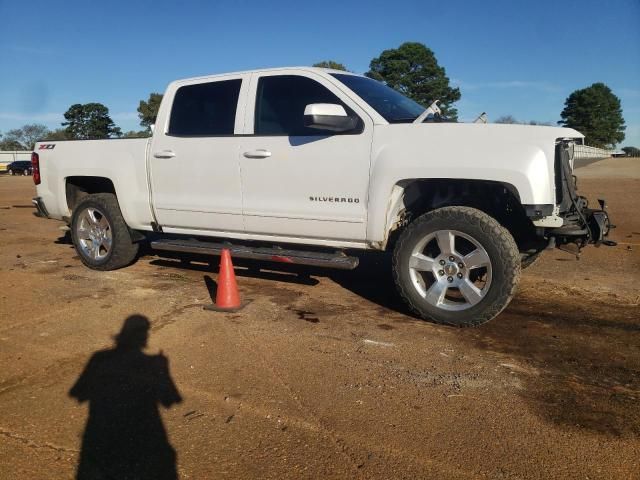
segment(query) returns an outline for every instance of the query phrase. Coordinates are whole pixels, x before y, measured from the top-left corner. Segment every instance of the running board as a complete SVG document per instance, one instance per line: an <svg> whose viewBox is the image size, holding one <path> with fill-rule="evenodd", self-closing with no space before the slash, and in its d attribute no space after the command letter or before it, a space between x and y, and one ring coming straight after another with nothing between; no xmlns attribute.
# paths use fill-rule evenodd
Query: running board
<svg viewBox="0 0 640 480"><path fill-rule="evenodd" d="M223 249L228 249L233 257L293 264L324 267L348 270L356 269L360 260L356 257L348 256L342 253L329 253L284 249L277 247L256 247L201 241L194 239L160 239L151 242L151 248L158 250L207 255L220 255Z"/></svg>

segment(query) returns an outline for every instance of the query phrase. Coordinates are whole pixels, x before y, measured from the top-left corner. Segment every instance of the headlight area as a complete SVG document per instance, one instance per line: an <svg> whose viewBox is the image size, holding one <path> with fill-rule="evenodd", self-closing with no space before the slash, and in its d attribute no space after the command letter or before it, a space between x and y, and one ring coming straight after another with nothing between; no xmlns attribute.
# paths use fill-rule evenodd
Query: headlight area
<svg viewBox="0 0 640 480"><path fill-rule="evenodd" d="M572 244L577 247L577 252L587 244L615 246L616 242L606 239L613 227L610 221L605 200L599 199L599 208L590 208L587 199L577 194L577 180L573 172L573 163L574 141L561 139L556 142L555 153L555 178L557 215L563 219L562 226L555 228L548 228L546 232L552 244L559 248Z"/></svg>

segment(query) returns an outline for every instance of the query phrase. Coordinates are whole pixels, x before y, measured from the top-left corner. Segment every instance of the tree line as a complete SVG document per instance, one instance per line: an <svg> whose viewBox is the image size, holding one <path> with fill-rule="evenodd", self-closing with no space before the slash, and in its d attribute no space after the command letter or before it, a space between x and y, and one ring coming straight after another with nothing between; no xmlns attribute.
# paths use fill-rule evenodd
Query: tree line
<svg viewBox="0 0 640 480"><path fill-rule="evenodd" d="M121 138L142 138L149 137L151 133L150 127L154 122L163 94L152 93L147 101L141 99L138 109L138 113L143 130L123 132L115 124L111 118L107 107L100 103L74 104L64 113L65 122L61 124L63 128L52 130L41 124L29 124L17 129L10 130L4 134L0 134L0 151L25 150L32 150L37 141L81 140L94 139Z"/></svg>
<svg viewBox="0 0 640 480"><path fill-rule="evenodd" d="M461 97L460 88L451 86L444 67L440 66L433 51L423 44L415 42L407 42L394 49L385 50L371 61L366 76L382 82L424 106L429 105L437 99L443 116L447 121L457 121L458 112L454 105ZM31 150L37 140L73 140L115 138L134 138L150 136L150 127L155 121L163 94L154 92L145 100L140 100L137 110L142 130L123 132L111 119L108 108L100 103L74 104L65 113L61 128L52 131L40 124L32 124L0 134L0 150ZM585 143L596 147L612 147L624 140L625 123L619 98L604 83L595 83L588 87L574 91L566 100L558 124L578 130L585 135ZM333 60L325 60L312 66L348 71L347 66ZM497 118L494 123L523 123L508 115ZM543 122L531 121L526 123L532 125L551 125ZM624 147L631 152L638 152L636 147Z"/></svg>

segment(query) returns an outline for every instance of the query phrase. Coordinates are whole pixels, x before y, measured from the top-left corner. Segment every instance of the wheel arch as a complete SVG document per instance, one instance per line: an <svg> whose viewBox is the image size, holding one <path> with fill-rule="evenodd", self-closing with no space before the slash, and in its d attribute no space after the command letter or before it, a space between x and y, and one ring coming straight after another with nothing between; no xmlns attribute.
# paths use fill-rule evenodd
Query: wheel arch
<svg viewBox="0 0 640 480"><path fill-rule="evenodd" d="M90 194L105 193L111 193L117 196L114 184L110 178L98 176L70 176L65 178L65 197L69 211L72 212L81 200Z"/></svg>
<svg viewBox="0 0 640 480"><path fill-rule="evenodd" d="M452 206L463 206L475 208L493 217L511 233L520 249L525 250L531 247L531 242L535 243L537 238L535 227L528 217L522 204L520 194L515 186L506 182L486 180L450 178L438 178L434 179L403 179L393 185L387 208L384 229L384 241L375 246L382 249L392 248L399 233L406 225L424 213L438 208Z"/></svg>
<svg viewBox="0 0 640 480"><path fill-rule="evenodd" d="M111 179L107 177L97 176L70 176L65 178L65 197L68 210L72 214L77 205L85 198L89 195L103 193L113 194L120 205L120 209L134 241L140 241L145 240L145 236L137 230L131 228L126 215L126 210L120 202L115 185Z"/></svg>

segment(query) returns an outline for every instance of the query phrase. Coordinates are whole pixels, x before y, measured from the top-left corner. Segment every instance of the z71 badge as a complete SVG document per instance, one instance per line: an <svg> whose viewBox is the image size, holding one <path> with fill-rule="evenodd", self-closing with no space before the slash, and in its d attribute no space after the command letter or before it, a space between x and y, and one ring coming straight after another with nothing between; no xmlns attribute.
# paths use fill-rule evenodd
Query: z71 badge
<svg viewBox="0 0 640 480"><path fill-rule="evenodd" d="M56 144L41 144L38 149L41 150L50 149L54 149Z"/></svg>

